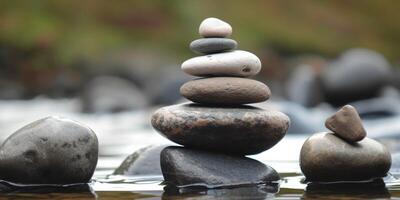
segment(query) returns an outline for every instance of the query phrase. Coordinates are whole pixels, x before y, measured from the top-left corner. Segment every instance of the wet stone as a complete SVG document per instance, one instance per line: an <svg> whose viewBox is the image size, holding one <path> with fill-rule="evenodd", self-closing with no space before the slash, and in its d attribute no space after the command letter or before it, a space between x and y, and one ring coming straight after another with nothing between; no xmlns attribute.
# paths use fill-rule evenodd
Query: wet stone
<svg viewBox="0 0 400 200"><path fill-rule="evenodd" d="M385 146L374 140L369 138L366 138L357 143L349 143L337 136L331 133L318 133L308 138L302 147L300 158L300 167L307 180L311 182L324 182L347 181L364 181L384 177L390 169L391 163L391 155Z"/></svg>
<svg viewBox="0 0 400 200"><path fill-rule="evenodd" d="M222 107L208 106L197 104L180 104L161 108L153 114L151 122L153 127L160 133L172 141L188 147L232 154L244 155L257 154L270 148L280 141L284 136L289 126L289 118L284 114L280 112L272 110L264 110L256 107L248 106Z"/></svg>
<svg viewBox="0 0 400 200"><path fill-rule="evenodd" d="M161 153L160 159L162 172L166 183L178 187L198 187L217 188L252 185L271 183L280 180L279 174L272 168L260 162L250 158L233 156L214 153L210 152L179 147L166 147Z"/></svg>
<svg viewBox="0 0 400 200"><path fill-rule="evenodd" d="M93 175L97 163L98 155L98 141L96 135L90 128L69 119L56 117L48 117L29 124L15 132L5 140L0 149L0 179L11 182L21 184L63 184L88 183Z"/></svg>

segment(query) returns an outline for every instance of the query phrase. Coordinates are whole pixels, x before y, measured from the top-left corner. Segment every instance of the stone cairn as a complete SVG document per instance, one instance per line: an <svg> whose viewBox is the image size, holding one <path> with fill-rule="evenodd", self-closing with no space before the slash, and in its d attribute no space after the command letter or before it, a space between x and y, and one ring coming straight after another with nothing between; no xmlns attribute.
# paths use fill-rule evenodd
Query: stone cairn
<svg viewBox="0 0 400 200"><path fill-rule="evenodd" d="M391 157L390 153L385 146L374 140L366 137L366 133L359 115L356 109L350 105L346 105L333 115L326 120L325 126L334 133L319 133L315 134L306 140L302 147L300 157L300 167L308 182L331 182L354 181L369 181L378 180L385 176L389 170L391 165Z"/></svg>
<svg viewBox="0 0 400 200"><path fill-rule="evenodd" d="M281 112L263 109L243 104L256 103L266 101L271 95L268 86L258 81L246 78L258 74L261 69L261 63L258 57L248 51L236 50L237 44L235 40L226 38L232 34L232 27L224 21L214 18L207 18L200 24L199 33L203 38L195 40L190 44L190 50L202 55L185 61L181 66L183 71L190 75L202 77L185 83L180 90L181 95L194 103L187 103L160 108L153 115L151 121L153 127L166 138L185 147L168 147L161 152L161 166L164 178L166 182L176 186L197 185L218 186L262 183L279 180L279 176L275 170L255 160L245 157L245 155L257 154L271 148L283 138L289 128L289 118Z"/></svg>

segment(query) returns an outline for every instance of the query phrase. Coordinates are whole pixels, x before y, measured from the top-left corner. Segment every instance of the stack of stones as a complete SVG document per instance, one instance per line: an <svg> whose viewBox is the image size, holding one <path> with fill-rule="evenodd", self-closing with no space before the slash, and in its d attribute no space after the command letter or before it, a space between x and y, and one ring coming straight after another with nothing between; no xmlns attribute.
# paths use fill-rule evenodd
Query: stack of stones
<svg viewBox="0 0 400 200"><path fill-rule="evenodd" d="M300 161L300 167L305 176L307 181L312 182L368 181L384 177L390 169L391 163L391 157L390 153L385 146L374 140L366 137L366 132L363 126L357 110L351 105L346 105L333 115L327 119L325 124L327 128L334 133L319 133L315 134L306 140L301 150Z"/></svg>
<svg viewBox="0 0 400 200"><path fill-rule="evenodd" d="M247 51L234 50L237 46L236 41L226 38L232 34L232 27L224 21L214 18L207 18L201 24L199 30L200 35L204 38L193 41L189 46L193 51L204 55L186 60L182 65L183 71L190 75L204 77L185 83L180 90L182 96L194 102L160 108L152 115L152 124L154 128L168 139L185 147L168 147L161 152L161 167L166 182L176 186L195 185L207 185L213 187L225 185L248 184L279 180L279 175L271 168L255 160L245 157L245 155L257 154L271 148L283 138L289 128L289 118L281 112L271 110L267 110L243 104L255 103L265 101L270 97L270 90L266 85L258 81L245 78L257 74L261 68L261 63L258 57Z"/></svg>

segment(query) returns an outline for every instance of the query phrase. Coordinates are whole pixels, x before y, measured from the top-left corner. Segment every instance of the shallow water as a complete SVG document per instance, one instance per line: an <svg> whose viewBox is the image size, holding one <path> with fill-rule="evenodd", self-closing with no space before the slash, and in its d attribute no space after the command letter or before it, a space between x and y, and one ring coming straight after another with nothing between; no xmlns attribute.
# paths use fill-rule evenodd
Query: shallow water
<svg viewBox="0 0 400 200"><path fill-rule="evenodd" d="M0 199L128 199L255 199L358 199L362 198L381 199L400 199L400 181L394 177L400 174L391 175L385 178L385 187L372 184L362 185L337 185L332 187L301 184L302 178L298 162L300 147L308 135L287 135L278 145L267 151L251 157L271 166L281 174L282 179L278 185L272 186L245 187L230 189L185 191L185 194L177 194L176 191L164 190L163 180L161 176L134 177L114 176L109 176L113 171L124 160L126 156L139 149L148 145L173 144L155 132L150 126L149 121L151 110L95 115L79 113L79 102L75 100L60 100L37 99L28 101L0 101L0 140L4 140L8 135L24 125L38 119L51 115L63 116L79 121L88 125L97 133L100 145L100 157L93 181L88 187L70 188L12 188L0 194Z"/></svg>

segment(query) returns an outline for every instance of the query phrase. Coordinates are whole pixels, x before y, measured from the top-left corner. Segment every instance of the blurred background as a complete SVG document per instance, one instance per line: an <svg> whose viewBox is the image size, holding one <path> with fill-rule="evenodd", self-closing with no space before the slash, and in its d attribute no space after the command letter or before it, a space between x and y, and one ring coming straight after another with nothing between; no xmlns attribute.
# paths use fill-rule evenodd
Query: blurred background
<svg viewBox="0 0 400 200"><path fill-rule="evenodd" d="M141 1L86 1L70 0L50 1L0 1L0 124L2 137L8 135L25 124L48 115L63 115L82 121L93 127L100 136L100 143L115 142L114 133L130 135L134 132L150 131L149 118L153 108L184 101L179 94L179 87L185 82L193 78L180 71L181 62L197 55L189 50L189 43L198 38L198 27L201 21L208 17L222 18L233 26L233 37L239 44L239 49L253 52L261 59L263 66L261 73L255 78L267 84L272 89L273 99L258 106L278 108L291 117L292 123L289 133L311 133L324 130L324 120L341 105L350 103L358 109L371 136L392 136L400 133L400 31L400 2L395 0L336 1L332 0L304 0L234 1L151 0ZM107 152L111 154L115 151L110 148ZM124 135L118 137L122 143Z"/></svg>

